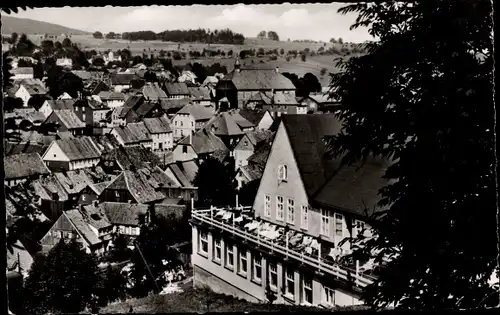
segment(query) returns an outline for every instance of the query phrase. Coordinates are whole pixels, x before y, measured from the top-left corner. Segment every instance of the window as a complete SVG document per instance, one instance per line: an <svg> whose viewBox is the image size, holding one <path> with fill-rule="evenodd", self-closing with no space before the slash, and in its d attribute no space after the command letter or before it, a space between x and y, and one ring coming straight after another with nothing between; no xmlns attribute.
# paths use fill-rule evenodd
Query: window
<svg viewBox="0 0 500 315"><path fill-rule="evenodd" d="M177 120L176 122L175 120L175 126L179 125L178 124Z"/></svg>
<svg viewBox="0 0 500 315"><path fill-rule="evenodd" d="M267 195L265 195L265 204L264 215L268 217L272 216L271 215L271 196Z"/></svg>
<svg viewBox="0 0 500 315"><path fill-rule="evenodd" d="M183 124L183 121L180 121L180 125L182 128Z"/></svg>
<svg viewBox="0 0 500 315"><path fill-rule="evenodd" d="M194 127L194 122L191 122L191 127Z"/></svg>
<svg viewBox="0 0 500 315"><path fill-rule="evenodd" d="M244 249L240 249L238 253L239 257L239 261L238 272L242 275L246 276L247 272L247 251Z"/></svg>
<svg viewBox="0 0 500 315"><path fill-rule="evenodd" d="M308 278L309 277L304 277L303 280L303 302L311 304L313 303L313 298L312 283L312 279Z"/></svg>
<svg viewBox="0 0 500 315"><path fill-rule="evenodd" d="M281 196L277 196L277 218L275 219L283 221L284 219L284 198Z"/></svg>
<svg viewBox="0 0 500 315"><path fill-rule="evenodd" d="M187 154L187 146L182 146L182 150L183 154Z"/></svg>
<svg viewBox="0 0 500 315"><path fill-rule="evenodd" d="M269 263L269 283L270 287L277 288L277 265L274 263Z"/></svg>
<svg viewBox="0 0 500 315"><path fill-rule="evenodd" d="M361 233L362 233L365 228L365 223L363 221L355 220L355 225L356 235L357 235Z"/></svg>
<svg viewBox="0 0 500 315"><path fill-rule="evenodd" d="M86 116L84 112L82 115L82 120L86 120Z"/></svg>
<svg viewBox="0 0 500 315"><path fill-rule="evenodd" d="M116 190L115 193L115 197L118 198L120 197L119 191Z"/></svg>
<svg viewBox="0 0 500 315"><path fill-rule="evenodd" d="M343 234L343 222L344 220L343 215L335 213L335 232L336 236L342 236Z"/></svg>
<svg viewBox="0 0 500 315"><path fill-rule="evenodd" d="M206 232L200 232L199 237L199 243L198 252L205 255L208 253L208 236Z"/></svg>
<svg viewBox="0 0 500 315"><path fill-rule="evenodd" d="M234 260L233 245L229 243L226 246L226 259L225 263L226 267L233 268L234 264Z"/></svg>
<svg viewBox="0 0 500 315"><path fill-rule="evenodd" d="M74 109L75 107L75 112L78 112L79 107L75 106Z"/></svg>
<svg viewBox="0 0 500 315"><path fill-rule="evenodd" d="M281 181L287 181L287 166L285 165L280 165L278 169L278 180Z"/></svg>
<svg viewBox="0 0 500 315"><path fill-rule="evenodd" d="M321 234L328 236L329 236L329 211L324 209L322 209L321 212Z"/></svg>
<svg viewBox="0 0 500 315"><path fill-rule="evenodd" d="M308 229L308 206L302 206L302 210L301 223L302 228L307 229Z"/></svg>
<svg viewBox="0 0 500 315"><path fill-rule="evenodd" d="M335 305L335 291L327 287L324 287L324 291L323 302L324 303L328 305L333 306Z"/></svg>
<svg viewBox="0 0 500 315"><path fill-rule="evenodd" d="M253 270L252 279L259 282L260 282L262 278L262 259L259 253L255 253L253 257L253 267L252 272Z"/></svg>
<svg viewBox="0 0 500 315"><path fill-rule="evenodd" d="M292 224L294 223L295 211L294 213L295 208L294 199L289 198L287 204L287 222Z"/></svg>
<svg viewBox="0 0 500 315"><path fill-rule="evenodd" d="M286 295L293 297L295 292L294 279L294 274L293 270L287 270L286 273Z"/></svg>

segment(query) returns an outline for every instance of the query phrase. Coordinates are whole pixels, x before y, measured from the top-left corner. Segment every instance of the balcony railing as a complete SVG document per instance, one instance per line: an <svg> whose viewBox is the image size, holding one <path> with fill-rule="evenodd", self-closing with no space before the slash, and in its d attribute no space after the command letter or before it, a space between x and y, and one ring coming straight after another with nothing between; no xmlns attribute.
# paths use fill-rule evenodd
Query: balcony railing
<svg viewBox="0 0 500 315"><path fill-rule="evenodd" d="M317 259L304 254L304 250L299 252L287 246L283 246L271 240L267 239L259 234L255 235L246 231L238 225L234 224L228 224L220 220L216 219L214 213L221 209L208 209L206 210L192 210L192 218L198 220L218 229L225 231L241 238L258 246L261 246L269 250L280 254L290 259L294 259L319 271L332 275L338 279L349 282L353 281L356 287L363 288L375 281L376 277L370 275L364 274L359 271L334 262L329 262L321 257L320 252ZM239 210L248 211L253 207L240 207Z"/></svg>

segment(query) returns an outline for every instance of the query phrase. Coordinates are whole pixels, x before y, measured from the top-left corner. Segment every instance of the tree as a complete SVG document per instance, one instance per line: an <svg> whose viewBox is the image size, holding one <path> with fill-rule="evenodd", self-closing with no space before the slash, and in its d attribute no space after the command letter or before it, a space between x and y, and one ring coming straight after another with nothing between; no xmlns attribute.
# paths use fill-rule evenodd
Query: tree
<svg viewBox="0 0 500 315"><path fill-rule="evenodd" d="M214 158L207 158L200 166L194 180L194 184L198 189L198 202L199 206L226 206L234 203L235 197L235 192L231 174L229 168Z"/></svg>
<svg viewBox="0 0 500 315"><path fill-rule="evenodd" d="M113 246L111 252L111 257L113 261L117 262L121 262L127 260L130 256L130 250L128 247L128 243L125 237L121 234L120 234L114 239L113 244Z"/></svg>
<svg viewBox="0 0 500 315"><path fill-rule="evenodd" d="M46 314L47 312L76 313L82 312L90 301L98 280L98 269L96 261L92 255L86 253L83 249L81 244L74 239L67 242L62 238L50 251L47 256L42 255L36 256L25 285L26 303L25 307L28 314Z"/></svg>
<svg viewBox="0 0 500 315"><path fill-rule="evenodd" d="M260 31L258 35L257 36L257 37L263 39L261 38L266 38L267 33L264 29L263 31Z"/></svg>
<svg viewBox="0 0 500 315"><path fill-rule="evenodd" d="M268 30L267 35L270 40L276 41L279 41L279 37L277 33L274 31L269 31Z"/></svg>
<svg viewBox="0 0 500 315"><path fill-rule="evenodd" d="M78 98L83 91L84 87L83 82L80 78L71 72L66 72L60 67L56 65L51 65L47 72L47 78L45 79L45 83L48 89L50 96L55 99L63 93L66 92L74 98Z"/></svg>
<svg viewBox="0 0 500 315"><path fill-rule="evenodd" d="M38 94L34 94L28 101L28 106L33 108L36 110L40 109L44 102L49 99L47 96Z"/></svg>
<svg viewBox="0 0 500 315"><path fill-rule="evenodd" d="M255 199L260 182L260 178L249 182L245 184L239 189L238 194L239 203L243 205L252 205Z"/></svg>
<svg viewBox="0 0 500 315"><path fill-rule="evenodd" d="M301 57L301 61L305 62L306 60L306 54L303 53L299 56Z"/></svg>
<svg viewBox="0 0 500 315"><path fill-rule="evenodd" d="M113 32L110 32L106 34L106 39L114 39L116 36L117 35Z"/></svg>
<svg viewBox="0 0 500 315"><path fill-rule="evenodd" d="M63 39L62 43L62 47L71 47L72 45L72 43L70 39L66 37L66 38Z"/></svg>
<svg viewBox="0 0 500 315"><path fill-rule="evenodd" d="M14 45L16 44L19 37L18 33L14 32L11 35L10 40L10 44Z"/></svg>
<svg viewBox="0 0 500 315"><path fill-rule="evenodd" d="M233 55L233 50L229 50L227 54L228 57L232 57Z"/></svg>
<svg viewBox="0 0 500 315"><path fill-rule="evenodd" d="M103 37L103 36L102 32L97 31L93 33L93 37L97 39L102 39Z"/></svg>
<svg viewBox="0 0 500 315"><path fill-rule="evenodd" d="M119 269L113 268L110 264L106 268L106 272L101 275L96 286L96 295L98 299L97 303L99 307L103 307L113 302L120 300L124 300L126 297L126 281L125 277L121 274Z"/></svg>
<svg viewBox="0 0 500 315"><path fill-rule="evenodd" d="M264 47L263 49L262 47L258 49L258 54L257 52L258 56L262 56L266 54L265 53Z"/></svg>
<svg viewBox="0 0 500 315"><path fill-rule="evenodd" d="M144 80L147 82L158 82L158 79L155 73L151 71L146 71L144 75Z"/></svg>
<svg viewBox="0 0 500 315"><path fill-rule="evenodd" d="M337 43L337 40L335 38L331 38L330 41L330 43Z"/></svg>
<svg viewBox="0 0 500 315"><path fill-rule="evenodd" d="M382 215L368 219L374 229L375 237L365 242L364 249L355 250L353 255L359 257L387 258L388 262L381 265L378 280L367 288L362 297L371 305L378 308L392 303L401 308L443 308L462 309L498 305L498 293L487 282L496 269L498 253L498 224L494 168L493 76L491 1L484 0L472 1L443 1L355 4L340 9L341 14L357 12L359 16L352 28L368 26L370 34L379 40L368 45L368 54L338 62L342 73L332 75L331 96L341 102L338 116L343 123L343 131L331 140L331 153L341 157L344 164L359 164L373 156L391 161L383 177L391 181L380 191Z"/></svg>
<svg viewBox="0 0 500 315"><path fill-rule="evenodd" d="M340 44L343 44L343 39L340 37L339 37L337 42Z"/></svg>
<svg viewBox="0 0 500 315"><path fill-rule="evenodd" d="M285 53L284 49L282 47L279 52L281 54L279 55L284 55Z"/></svg>
<svg viewBox="0 0 500 315"><path fill-rule="evenodd" d="M327 70L326 68L322 68L320 71L320 75L323 76L326 74Z"/></svg>
<svg viewBox="0 0 500 315"><path fill-rule="evenodd" d="M96 67L103 67L105 66L105 62L103 58L99 57L92 59L92 65Z"/></svg>

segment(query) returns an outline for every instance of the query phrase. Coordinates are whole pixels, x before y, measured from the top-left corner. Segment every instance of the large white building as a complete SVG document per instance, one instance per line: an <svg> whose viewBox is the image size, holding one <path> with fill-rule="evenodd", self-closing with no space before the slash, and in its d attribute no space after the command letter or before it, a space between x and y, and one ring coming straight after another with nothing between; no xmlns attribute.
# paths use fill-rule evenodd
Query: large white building
<svg viewBox="0 0 500 315"><path fill-rule="evenodd" d="M357 173L356 167L338 167L338 160L326 159L323 137L337 134L341 124L331 115L283 115L273 143L253 206L248 208L195 210L192 215L194 286L208 285L215 291L240 297L250 301L259 302L266 301L266 287L274 292L278 303L293 304L303 304L326 307L363 304L359 297L364 288L376 278L371 261L358 261L347 264L338 259L350 252L350 242L340 243L347 237L355 237L360 233L370 236L364 204L369 210L376 211L375 205L378 200L377 191L385 182L381 178L386 167L386 162L372 160Z"/></svg>

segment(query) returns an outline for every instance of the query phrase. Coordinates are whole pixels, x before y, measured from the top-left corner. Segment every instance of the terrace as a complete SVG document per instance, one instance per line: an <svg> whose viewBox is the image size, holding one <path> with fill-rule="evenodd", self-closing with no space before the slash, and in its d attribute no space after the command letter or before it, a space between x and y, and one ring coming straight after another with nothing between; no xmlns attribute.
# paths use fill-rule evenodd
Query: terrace
<svg viewBox="0 0 500 315"><path fill-rule="evenodd" d="M301 265L311 267L319 273L330 275L339 280L352 284L359 289L363 288L372 283L376 278L373 272L373 262L370 261L362 265L357 261L349 265L339 262L339 258L349 253L343 253L337 248L325 246L316 239L306 234L291 230L287 231L283 228L254 217L252 207L240 207L236 209L223 209L212 207L211 209L197 210L192 210L192 217L193 223L199 223L207 225L211 228L223 231L244 242L264 249L269 253L281 255L286 260L293 260Z"/></svg>

